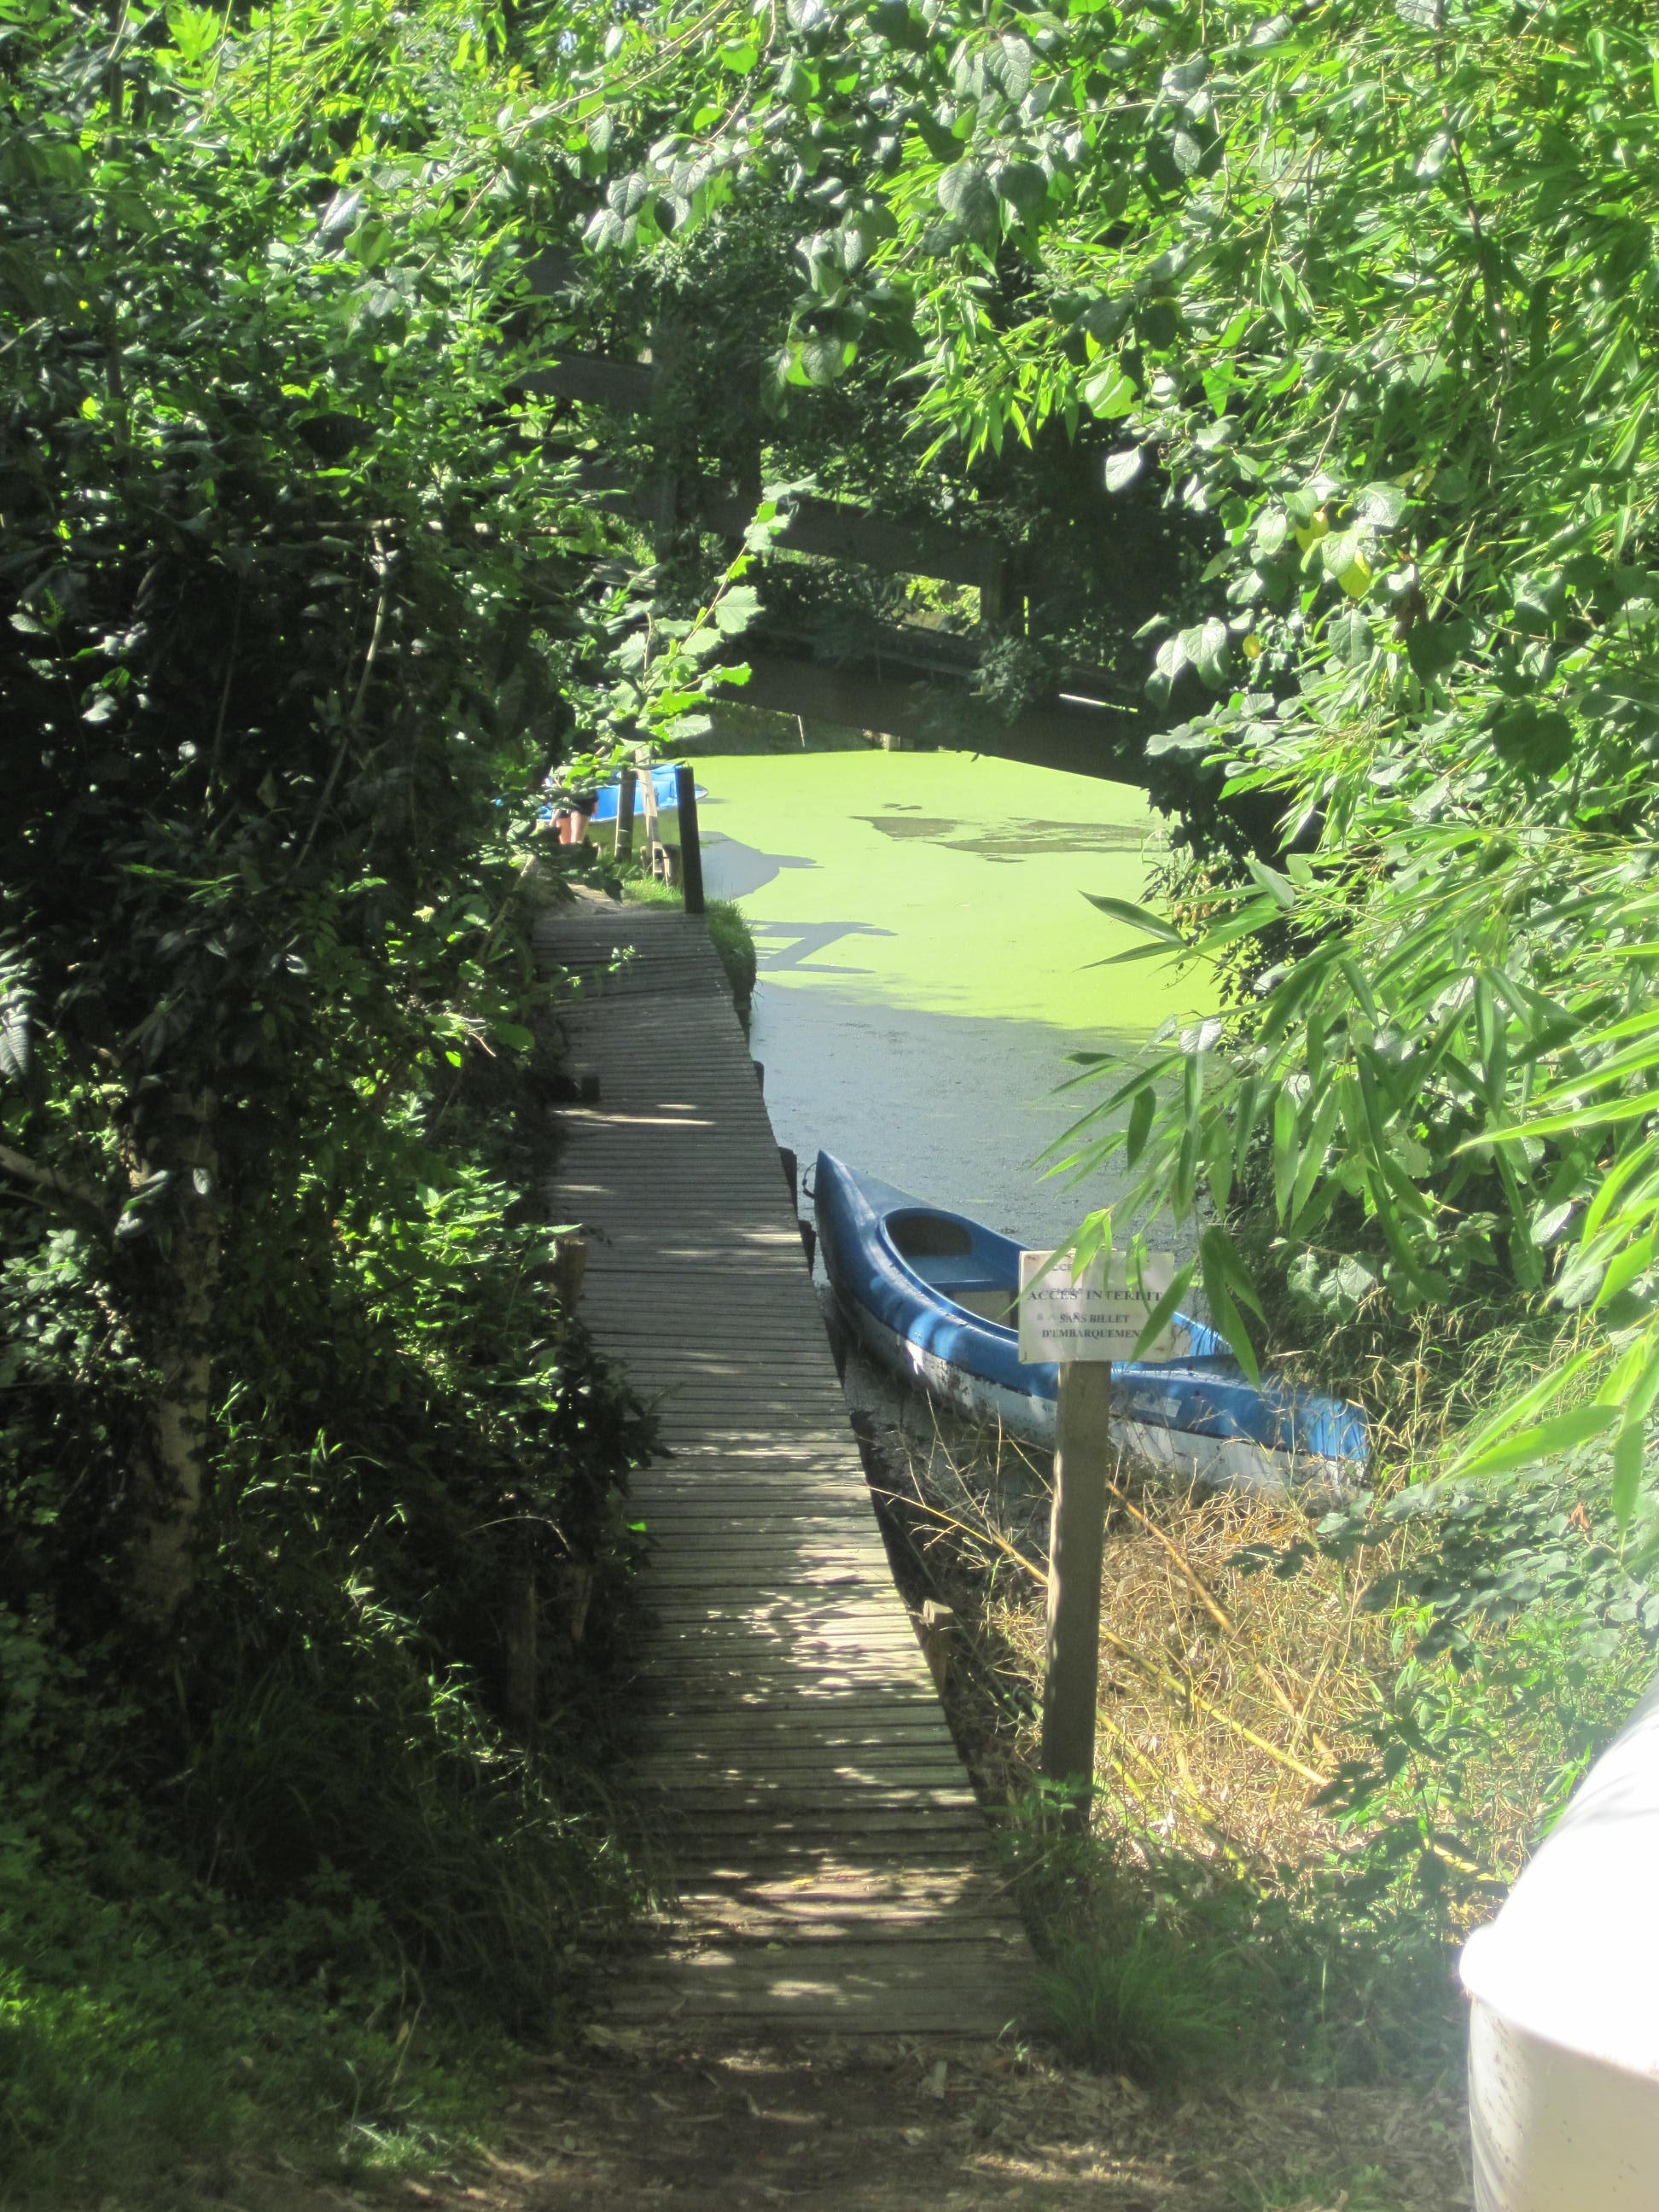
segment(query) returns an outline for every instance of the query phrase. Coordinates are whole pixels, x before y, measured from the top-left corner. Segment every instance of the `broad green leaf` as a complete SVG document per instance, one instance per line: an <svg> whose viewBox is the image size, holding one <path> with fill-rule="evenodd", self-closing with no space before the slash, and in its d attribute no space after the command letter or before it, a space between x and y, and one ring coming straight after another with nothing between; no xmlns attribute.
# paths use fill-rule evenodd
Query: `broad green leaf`
<svg viewBox="0 0 1659 2212"><path fill-rule="evenodd" d="M1083 380L1079 387L1081 398L1096 416L1109 421L1128 414L1139 398L1139 388L1124 371L1115 356L1109 357Z"/></svg>
<svg viewBox="0 0 1659 2212"><path fill-rule="evenodd" d="M1516 627L1525 632L1547 635L1550 631L1565 599L1565 581L1564 572L1559 568L1522 579L1516 586L1513 617Z"/></svg>
<svg viewBox="0 0 1659 2212"><path fill-rule="evenodd" d="M1146 682L1146 691L1159 704L1167 703L1175 681L1190 663L1183 635L1177 634L1164 639L1158 648L1153 672Z"/></svg>
<svg viewBox="0 0 1659 2212"><path fill-rule="evenodd" d="M1627 1423L1616 1437L1613 1449L1613 1478L1611 1497L1616 1523L1621 1534L1627 1530L1632 1519L1638 1500L1644 1467L1644 1425L1639 1419Z"/></svg>
<svg viewBox="0 0 1659 2212"><path fill-rule="evenodd" d="M1328 633L1332 657L1339 665L1353 670L1364 669L1370 662L1375 644L1370 624L1357 605L1339 610L1332 617Z"/></svg>
<svg viewBox="0 0 1659 2212"><path fill-rule="evenodd" d="M1085 892L1082 895L1099 911L1111 918L1125 922L1173 949L1185 949L1185 940L1179 931L1169 921L1146 908L1111 896Z"/></svg>
<svg viewBox="0 0 1659 2212"><path fill-rule="evenodd" d="M991 181L997 196L1009 204L1021 220L1029 219L1045 206L1048 195L1048 179L1046 172L1036 162L1019 161L1001 165L993 172Z"/></svg>
<svg viewBox="0 0 1659 2212"><path fill-rule="evenodd" d="M1505 704L1490 727L1492 743L1498 754L1541 776L1548 775L1565 764L1572 753L1572 726L1565 714L1554 708L1541 708L1530 700Z"/></svg>
<svg viewBox="0 0 1659 2212"><path fill-rule="evenodd" d="M1188 659L1211 689L1219 690L1225 682L1231 641L1225 623L1212 617L1179 634L1179 643Z"/></svg>
<svg viewBox="0 0 1659 2212"><path fill-rule="evenodd" d="M1398 526L1404 516L1408 502L1407 494L1394 483L1373 482L1364 486L1356 496L1354 502L1355 511L1361 520L1376 529L1390 531Z"/></svg>
<svg viewBox="0 0 1659 2212"><path fill-rule="evenodd" d="M747 629L760 611L759 593L752 586L738 585L726 591L715 605L713 611L718 629L726 636L738 635Z"/></svg>
<svg viewBox="0 0 1659 2212"><path fill-rule="evenodd" d="M996 195L984 170L971 160L963 160L948 167L938 180L937 195L939 204L967 237L983 244L994 236L998 225Z"/></svg>

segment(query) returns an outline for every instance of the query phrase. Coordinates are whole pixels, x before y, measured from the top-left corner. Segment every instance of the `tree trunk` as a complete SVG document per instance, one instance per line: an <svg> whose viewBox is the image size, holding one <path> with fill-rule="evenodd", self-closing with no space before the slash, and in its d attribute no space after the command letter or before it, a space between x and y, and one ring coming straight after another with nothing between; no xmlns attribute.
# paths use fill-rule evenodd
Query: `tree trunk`
<svg viewBox="0 0 1659 2212"><path fill-rule="evenodd" d="M514 1553L507 1571L503 1595L502 1638L505 1664L504 1705L507 1725L518 1739L527 1746L534 1741L538 1719L539 1595L538 1586L533 1525L526 1517L514 1532Z"/></svg>
<svg viewBox="0 0 1659 2212"><path fill-rule="evenodd" d="M161 1383L152 1418L151 1448L140 1468L143 1516L135 1552L135 1589L142 1608L161 1625L171 1620L191 1589L194 1570L194 1547L203 1498L211 1378L209 1334L219 1272L219 1231L216 1191L217 1157L212 1131L217 1100L207 1089L191 1096L174 1096L169 1139L149 1170L170 1169L179 1184L169 1259L176 1293L155 1334Z"/></svg>

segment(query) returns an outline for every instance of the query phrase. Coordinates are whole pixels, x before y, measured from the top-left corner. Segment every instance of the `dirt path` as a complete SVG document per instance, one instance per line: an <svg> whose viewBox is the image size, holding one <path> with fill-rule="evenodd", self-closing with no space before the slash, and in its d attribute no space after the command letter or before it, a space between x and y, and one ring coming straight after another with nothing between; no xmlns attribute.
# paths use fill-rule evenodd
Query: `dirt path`
<svg viewBox="0 0 1659 2212"><path fill-rule="evenodd" d="M512 2102L507 2128L486 2167L440 2181L398 2185L400 2198L450 2212L550 2212L568 2206L637 2212L670 2203L699 2212L993 2212L993 2208L1079 2207L1104 2212L1456 2212L1468 2205L1461 2098L1448 2087L1426 2095L1376 2090L1262 2094L1246 2103L1224 2092L1170 2106L1123 2083L1066 2072L1030 2055L922 2041L763 2049L677 2043L595 2030L582 2057L545 2061Z"/></svg>

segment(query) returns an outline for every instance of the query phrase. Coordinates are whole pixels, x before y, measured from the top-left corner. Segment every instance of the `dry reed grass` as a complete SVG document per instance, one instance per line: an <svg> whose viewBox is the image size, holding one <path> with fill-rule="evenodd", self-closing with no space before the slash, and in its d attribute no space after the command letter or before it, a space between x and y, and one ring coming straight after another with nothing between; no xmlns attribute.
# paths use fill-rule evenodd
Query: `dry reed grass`
<svg viewBox="0 0 1659 2212"><path fill-rule="evenodd" d="M1367 1729L1402 1661L1388 1609L1367 1609L1367 1592L1400 1569L1409 1533L1338 1561L1312 1545L1310 1512L1293 1498L1241 1491L1184 1492L1122 1455L1113 1470L1103 1581L1095 1827L1132 1858L1172 1848L1197 1859L1223 1858L1272 1887L1289 1887L1342 1846L1330 1814L1314 1801L1344 1763L1372 1749ZM981 1703L975 1748L982 1785L1012 1798L1038 1771L1037 1699L1043 1672L1050 1463L1045 1456L934 1412L932 1433L895 1430L885 1500L933 1589L949 1595L959 1616L965 1665L994 1695ZM1293 1555L1296 1572L1274 1571Z"/></svg>
<svg viewBox="0 0 1659 2212"><path fill-rule="evenodd" d="M1462 1438L1488 1418L1512 1390L1569 1363L1589 1342L1596 1323L1585 1311L1524 1310L1478 1303L1402 1313L1376 1291L1345 1319L1331 1318L1318 1334L1316 1346L1279 1354L1269 1364L1285 1385L1329 1391L1366 1408L1372 1470L1382 1470L1381 1488L1433 1473L1453 1458ZM1568 1387L1560 1402L1564 1407L1594 1394L1601 1377L1596 1372ZM1292 1344L1306 1328L1306 1316L1286 1311L1278 1334Z"/></svg>

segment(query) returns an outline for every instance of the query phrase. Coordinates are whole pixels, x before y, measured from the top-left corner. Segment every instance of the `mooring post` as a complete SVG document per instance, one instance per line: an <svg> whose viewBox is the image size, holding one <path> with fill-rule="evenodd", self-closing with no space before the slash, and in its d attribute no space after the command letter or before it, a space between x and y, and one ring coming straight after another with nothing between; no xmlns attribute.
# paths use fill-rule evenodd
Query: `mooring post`
<svg viewBox="0 0 1659 2212"><path fill-rule="evenodd" d="M637 771L636 782L644 807L647 854L650 872L654 878L661 872L659 857L663 849L660 843L654 772L647 758L645 765Z"/></svg>
<svg viewBox="0 0 1659 2212"><path fill-rule="evenodd" d="M618 861L631 858L636 798L636 771L629 763L621 771L618 800L616 854Z"/></svg>
<svg viewBox="0 0 1659 2212"><path fill-rule="evenodd" d="M1042 1723L1042 1764L1046 1779L1079 1789L1079 1806L1068 1817L1074 1825L1086 1826L1093 1781L1098 1670L1100 1606L1110 1430L1111 1365L1109 1360L1066 1363L1060 1366L1048 1598L1046 1667Z"/></svg>
<svg viewBox="0 0 1659 2212"><path fill-rule="evenodd" d="M704 896L694 769L685 765L679 765L676 771L682 877L684 909L688 915L701 915L704 910Z"/></svg>

